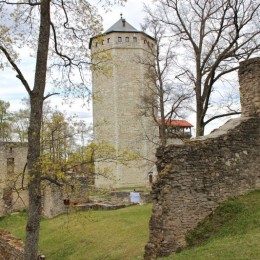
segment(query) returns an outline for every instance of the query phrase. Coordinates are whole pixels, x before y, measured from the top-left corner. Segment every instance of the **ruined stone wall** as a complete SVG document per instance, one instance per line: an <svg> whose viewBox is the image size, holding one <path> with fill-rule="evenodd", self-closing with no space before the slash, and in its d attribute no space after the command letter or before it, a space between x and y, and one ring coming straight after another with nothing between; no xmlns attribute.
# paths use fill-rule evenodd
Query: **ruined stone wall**
<svg viewBox="0 0 260 260"><path fill-rule="evenodd" d="M240 67L238 72L239 76L240 90L240 98L242 111L242 115L245 116L251 116L255 117L256 116L260 117L260 62L260 58L254 58L243 62Z"/></svg>
<svg viewBox="0 0 260 260"><path fill-rule="evenodd" d="M62 189L53 184L52 184L50 185L49 185L44 188L42 200L42 214L47 217L51 218L55 216L59 215L66 212L66 208L64 204L64 194Z"/></svg>
<svg viewBox="0 0 260 260"><path fill-rule="evenodd" d="M127 203L125 204L130 203L130 191L112 191L111 193L110 191L109 198L110 202L111 202L114 204ZM150 193L149 193L142 191L138 191L138 190L134 192L138 192L140 196L140 204L151 203L151 198Z"/></svg>
<svg viewBox="0 0 260 260"><path fill-rule="evenodd" d="M18 239L13 236L8 232L2 229L0 229L0 260L22 260L24 259L23 254L24 256L24 245L22 241Z"/></svg>
<svg viewBox="0 0 260 260"><path fill-rule="evenodd" d="M7 231L3 229L0 229L0 260L24 260L24 243L19 239L15 237L10 233ZM46 259L45 255L38 253L38 255L37 260L42 260Z"/></svg>
<svg viewBox="0 0 260 260"><path fill-rule="evenodd" d="M185 145L170 145L163 150L158 148L157 155L158 160L157 164L159 175L157 182L153 187L152 193L154 206L152 216L150 222L150 238L145 251L145 259L155 259L160 256L166 256L180 248L186 245L185 237L187 232L195 228L199 221L203 220L207 216L222 202L230 197L244 194L255 189L260 189L260 115L259 97L260 58L258 58L240 63L239 75L241 94L242 114L241 118L232 119L208 136L185 142Z"/></svg>
<svg viewBox="0 0 260 260"><path fill-rule="evenodd" d="M26 165L27 159L27 143L1 142L0 145L0 216L3 216L7 214L28 208L28 191L27 186L28 182L27 177L27 170L24 171ZM63 201L63 192L59 188L51 186L47 186L43 193L42 206L42 211L44 215L48 217L52 217L62 213L66 212L66 210Z"/></svg>
<svg viewBox="0 0 260 260"><path fill-rule="evenodd" d="M27 178L22 176L27 159L27 144L19 143L5 142L1 142L0 145L0 216L19 210L26 208L28 204L28 194L26 189L22 189L27 186Z"/></svg>

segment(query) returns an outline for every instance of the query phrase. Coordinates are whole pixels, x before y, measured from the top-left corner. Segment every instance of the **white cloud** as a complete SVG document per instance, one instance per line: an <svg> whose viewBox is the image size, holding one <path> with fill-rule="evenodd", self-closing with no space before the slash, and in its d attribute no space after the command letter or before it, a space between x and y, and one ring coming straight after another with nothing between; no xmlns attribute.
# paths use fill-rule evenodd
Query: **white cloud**
<svg viewBox="0 0 260 260"><path fill-rule="evenodd" d="M99 0L95 0L94 3L99 7L99 11L103 18L103 26L105 30L111 26L120 19L120 14L122 13L124 18L132 25L137 29L140 30L140 24L144 21L145 14L143 11L143 3L152 4L154 0L145 0L141 1L137 0L128 0L124 7L118 6L112 7L110 13L103 10L101 5L98 5ZM11 106L11 110L17 110L22 107L21 101L23 97L27 97L27 93L24 88L19 79L16 78L16 73L9 68L8 68L3 71L0 71L0 99L10 102ZM90 103L89 106L82 107L80 100L75 100L71 105L65 104L63 100L58 96L54 96L50 98L52 106L57 106L58 110L65 111L70 115L77 114L79 118L86 120L86 122L91 123L92 121L92 108ZM33 58L29 56L31 50L25 49L27 50L21 50L20 63L21 69L25 76L29 84L32 85L33 83L35 66L35 62ZM219 126L223 120L218 120L221 122L212 122L206 129L207 134L214 128ZM195 126L196 120L194 114L186 119Z"/></svg>
<svg viewBox="0 0 260 260"><path fill-rule="evenodd" d="M134 0L128 0L124 7L118 6L112 7L110 12L106 12L103 10L101 4L97 5L98 0L94 1L99 9L99 11L103 18L104 29L108 28L116 22L120 18L120 14L123 13L123 15L128 21L130 23L138 29L140 29L139 25L142 21L144 17L144 13L142 12L143 6L143 2L151 2L151 0L138 1ZM21 101L23 98L28 96L26 91L22 84L18 78L16 78L16 72L9 68L7 68L3 71L0 71L0 99L10 102L11 106L10 110L17 110L22 107ZM19 67L26 78L26 79L31 87L34 79L35 63L34 58L30 57L31 50L27 49L22 49L20 55L20 60ZM83 107L79 105L82 102L74 101L72 105L65 105L61 98L51 97L51 102L54 106L58 105L60 110L66 110L69 114L75 113L79 114L83 119L83 117L89 119L91 116L91 108Z"/></svg>
<svg viewBox="0 0 260 260"><path fill-rule="evenodd" d="M139 30L140 28L140 23L142 23L144 18L145 14L143 11L143 3L150 4L154 1L150 0L145 0L141 1L133 0L129 0L123 5L125 6L120 6L118 5L111 8L112 10L108 12L102 8L101 4L96 4L103 19L103 25L105 30L111 26L120 19L121 12L123 16L128 22ZM99 0L95 0L94 3L96 3L100 2Z"/></svg>

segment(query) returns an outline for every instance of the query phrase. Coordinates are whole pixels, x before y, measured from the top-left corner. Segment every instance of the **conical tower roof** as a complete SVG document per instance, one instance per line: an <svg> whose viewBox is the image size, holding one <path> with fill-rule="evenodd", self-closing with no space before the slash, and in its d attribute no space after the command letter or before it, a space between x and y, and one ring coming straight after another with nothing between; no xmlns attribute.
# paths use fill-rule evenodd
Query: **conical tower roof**
<svg viewBox="0 0 260 260"><path fill-rule="evenodd" d="M104 32L106 33L115 32L138 32L138 30L128 23L125 19L121 17L117 22L108 29Z"/></svg>
<svg viewBox="0 0 260 260"><path fill-rule="evenodd" d="M142 31L137 30L137 29L127 22L122 16L122 14L121 13L121 18L114 24L102 34L103 35L109 34L114 32L118 32L118 33L122 32L133 33L140 33L148 37L154 41L155 41L155 39L149 35ZM90 50L91 48L93 39L100 36L102 35L96 35L98 36L92 36L94 37L90 38L89 47Z"/></svg>

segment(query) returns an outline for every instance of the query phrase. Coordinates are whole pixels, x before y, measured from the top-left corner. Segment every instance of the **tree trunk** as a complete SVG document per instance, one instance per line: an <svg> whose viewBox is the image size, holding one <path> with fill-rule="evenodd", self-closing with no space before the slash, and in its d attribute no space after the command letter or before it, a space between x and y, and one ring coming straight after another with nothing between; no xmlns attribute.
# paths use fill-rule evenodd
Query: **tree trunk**
<svg viewBox="0 0 260 260"><path fill-rule="evenodd" d="M161 120L159 128L159 132L161 141L161 146L165 147L167 142L167 131L165 113L164 108L164 104L163 97L164 99L163 92L162 84L160 84L160 94L159 92L160 98L160 106Z"/></svg>
<svg viewBox="0 0 260 260"><path fill-rule="evenodd" d="M201 95L201 76L202 78L200 67L200 59L198 59L196 63L196 68L197 72L196 75L197 76L195 92L196 92L196 137L203 136L204 134L204 126L205 128L204 121L204 116L203 105L204 101Z"/></svg>
<svg viewBox="0 0 260 260"><path fill-rule="evenodd" d="M196 137L203 136L204 134L204 128L205 126L203 120L204 116L203 115L203 107L202 102L200 97L195 97L197 98L197 102L196 107L197 105L196 118Z"/></svg>
<svg viewBox="0 0 260 260"><path fill-rule="evenodd" d="M36 260L38 253L39 234L40 226L41 204L41 176L40 153L40 135L42 116L42 112L46 79L47 66L50 30L50 0L42 0L41 7L41 12L40 29L38 43L34 88L30 95L30 103L31 109L30 122L28 134L28 159L29 182L28 186L29 192L29 211L28 220L26 228L25 257L25 260Z"/></svg>
<svg viewBox="0 0 260 260"><path fill-rule="evenodd" d="M196 124L196 137L203 136L204 136L204 129L205 127L203 122L199 121L197 121Z"/></svg>

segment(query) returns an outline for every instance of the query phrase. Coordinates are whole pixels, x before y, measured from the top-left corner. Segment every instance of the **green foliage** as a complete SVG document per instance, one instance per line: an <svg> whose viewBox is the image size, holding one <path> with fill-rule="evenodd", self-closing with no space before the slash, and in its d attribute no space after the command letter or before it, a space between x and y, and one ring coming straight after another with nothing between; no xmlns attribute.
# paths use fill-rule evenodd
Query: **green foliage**
<svg viewBox="0 0 260 260"><path fill-rule="evenodd" d="M96 143L92 143L92 130L91 126L87 126L85 122L80 120L74 116L69 116L65 113L51 107L49 102L46 102L43 109L42 125L41 130L41 154L39 164L34 165L40 165L42 171L43 187L49 184L50 182L63 185L67 193L68 188L66 185L70 186L73 185L75 190L78 185L76 176L85 177L92 175L101 175L107 178L111 178L111 163L117 163L126 165L131 161L140 159L139 157L126 151L118 151L112 146L104 142ZM10 104L3 101L0 102L0 111L2 111L0 118L4 118L9 127L8 129L10 140L15 141L26 142L28 133L29 117L30 112L28 100L24 100L25 109L21 109L16 112L7 112ZM107 167L94 167L95 162L107 163ZM0 119L0 130L3 124ZM31 177L28 181L34 180Z"/></svg>
<svg viewBox="0 0 260 260"><path fill-rule="evenodd" d="M10 131L11 127L11 123L10 121L11 115L9 111L8 110L10 106L10 103L2 100L0 100L0 141L10 141L11 139Z"/></svg>
<svg viewBox="0 0 260 260"><path fill-rule="evenodd" d="M26 109L19 109L19 111L12 112L12 126L13 138L14 140L18 140L20 142L27 142L28 140L28 135L29 119L29 115L30 113L29 108L24 108Z"/></svg>

